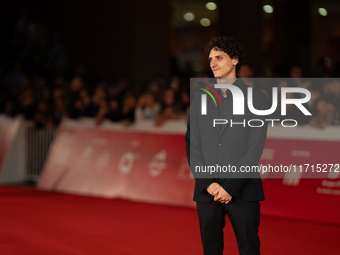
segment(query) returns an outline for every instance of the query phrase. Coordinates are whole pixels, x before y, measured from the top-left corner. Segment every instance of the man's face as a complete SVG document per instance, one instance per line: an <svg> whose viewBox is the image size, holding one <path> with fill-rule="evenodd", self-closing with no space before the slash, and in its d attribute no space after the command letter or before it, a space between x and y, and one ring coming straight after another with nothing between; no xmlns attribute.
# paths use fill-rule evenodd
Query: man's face
<svg viewBox="0 0 340 255"><path fill-rule="evenodd" d="M210 51L209 58L210 66L214 74L215 78L236 78L236 66L238 62L238 58L236 57L232 59L233 58L230 58L228 54L223 51L213 49Z"/></svg>

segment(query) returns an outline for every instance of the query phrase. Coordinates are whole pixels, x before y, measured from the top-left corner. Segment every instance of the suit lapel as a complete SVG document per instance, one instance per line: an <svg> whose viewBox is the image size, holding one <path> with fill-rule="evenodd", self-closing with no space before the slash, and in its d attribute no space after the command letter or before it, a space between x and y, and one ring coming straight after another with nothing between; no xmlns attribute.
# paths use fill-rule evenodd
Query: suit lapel
<svg viewBox="0 0 340 255"><path fill-rule="evenodd" d="M219 119L220 104L221 103L217 102L217 107L214 103L213 101L209 96L210 100L208 99L207 105L208 105L207 109L209 118L210 118L211 123L213 123L214 119ZM218 124L216 128L213 129L218 133L219 131L219 126Z"/></svg>
<svg viewBox="0 0 340 255"><path fill-rule="evenodd" d="M215 103L211 97L211 96L205 93L203 93L207 95L207 116L206 114L207 119L212 126L213 124L214 119L219 119L219 113L221 105L220 104L219 99L218 101L214 93L207 87L206 87L211 93L214 98L215 98L216 104L215 106ZM207 85L213 88L216 81L213 82L207 82L207 84L205 83L200 82L199 84L200 86L205 85ZM217 132L218 135L219 131L219 125L218 124L216 128L212 128Z"/></svg>
<svg viewBox="0 0 340 255"><path fill-rule="evenodd" d="M229 106L227 109L226 114L226 118L228 121L229 122L225 125L222 125L222 128L220 130L219 135L222 135L225 130L230 126L230 122L233 117L233 106L232 108L233 104L233 98L231 98L230 108Z"/></svg>
<svg viewBox="0 0 340 255"><path fill-rule="evenodd" d="M231 94L231 100L230 107L227 109L226 114L226 119L228 120L228 124L224 125L223 126L220 131L219 133L220 137L230 126L230 123L234 116L233 113L233 97ZM243 81L239 78L237 78L237 80L232 84L238 87L242 90L244 96L248 95L247 94L247 88L248 86L242 82ZM246 102L246 97L245 100Z"/></svg>

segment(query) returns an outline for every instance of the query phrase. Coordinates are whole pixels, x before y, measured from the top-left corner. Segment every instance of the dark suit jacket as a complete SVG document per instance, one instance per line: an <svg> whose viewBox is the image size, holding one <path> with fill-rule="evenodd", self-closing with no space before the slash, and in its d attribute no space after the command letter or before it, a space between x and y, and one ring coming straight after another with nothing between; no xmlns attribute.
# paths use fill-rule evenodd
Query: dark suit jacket
<svg viewBox="0 0 340 255"><path fill-rule="evenodd" d="M235 166L238 170L242 166L257 166L262 154L265 142L267 130L267 123L265 120L263 127L248 127L247 122L251 119L265 119L265 117L256 115L250 112L247 105L247 90L248 86L238 79L233 83L242 90L245 98L245 115L233 115L232 106L227 109L226 119L235 122L241 122L246 121L246 126L238 125L230 126L230 122L222 127L218 128L212 125L214 118L219 118L219 111L210 97L207 97L207 115L201 115L201 95L196 96L191 104L190 117L185 138L186 140L186 151L190 167L196 181L193 200L200 202L209 202L214 198L206 190L212 182L218 182L233 198L230 203L238 203L264 200L264 196L261 179L259 173L230 173L222 176L218 175L205 175L206 178L200 178L203 176L195 174L195 166L209 166L213 165L226 166L230 165ZM267 109L267 96L258 90L253 89L253 104L256 109ZM254 122L253 125L260 124Z"/></svg>

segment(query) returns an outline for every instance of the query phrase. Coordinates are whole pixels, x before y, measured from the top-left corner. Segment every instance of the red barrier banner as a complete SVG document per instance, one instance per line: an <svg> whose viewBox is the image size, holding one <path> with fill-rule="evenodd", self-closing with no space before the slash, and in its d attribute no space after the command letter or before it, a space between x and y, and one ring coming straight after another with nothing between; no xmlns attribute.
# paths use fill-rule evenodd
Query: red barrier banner
<svg viewBox="0 0 340 255"><path fill-rule="evenodd" d="M268 138L265 147L260 164L295 167L298 171L275 173L275 177L283 177L278 179L271 179L272 173L262 175L266 199L262 206L263 213L275 216L281 216L309 220L314 220L326 222L340 223L340 171L339 167L340 161L339 153L340 141L305 140Z"/></svg>
<svg viewBox="0 0 340 255"><path fill-rule="evenodd" d="M194 183L190 176L190 172L185 154L184 141L184 135L169 135L138 132L134 133L121 131L109 131L85 129L85 130L62 128L59 133L39 184L40 188L59 191L109 197L117 197L149 202L183 205L193 205L192 198Z"/></svg>
<svg viewBox="0 0 340 255"><path fill-rule="evenodd" d="M39 187L43 189L111 198L118 197L138 201L185 206L195 206L192 200L194 181L190 176L190 170L186 160L184 134L155 133L136 130L125 131L121 129L117 130L106 130L94 128L81 129L72 127L61 127L46 165ZM282 173L281 178L271 178L271 174L263 174L265 194L266 199L261 205L262 214L279 216L340 224L340 183L339 176L336 171L320 173L320 178L308 179L307 172L300 173ZM260 163L264 165L274 165L309 164L309 166L326 163L339 163L338 147L340 149L340 141L326 141L287 139L269 137Z"/></svg>

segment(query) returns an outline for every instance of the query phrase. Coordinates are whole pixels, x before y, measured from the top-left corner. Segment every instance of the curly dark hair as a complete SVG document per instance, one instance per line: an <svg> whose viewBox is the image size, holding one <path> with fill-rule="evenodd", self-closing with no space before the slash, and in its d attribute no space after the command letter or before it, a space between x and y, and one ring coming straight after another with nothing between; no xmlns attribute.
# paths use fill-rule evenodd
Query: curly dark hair
<svg viewBox="0 0 340 255"><path fill-rule="evenodd" d="M208 45L206 47L206 51L209 56L211 50L213 49L217 50L222 51L228 54L230 58L238 57L238 63L236 66L236 72L237 74L240 69L241 65L243 65L244 61L244 52L242 47L240 44L234 37L230 36L221 36L210 41Z"/></svg>

